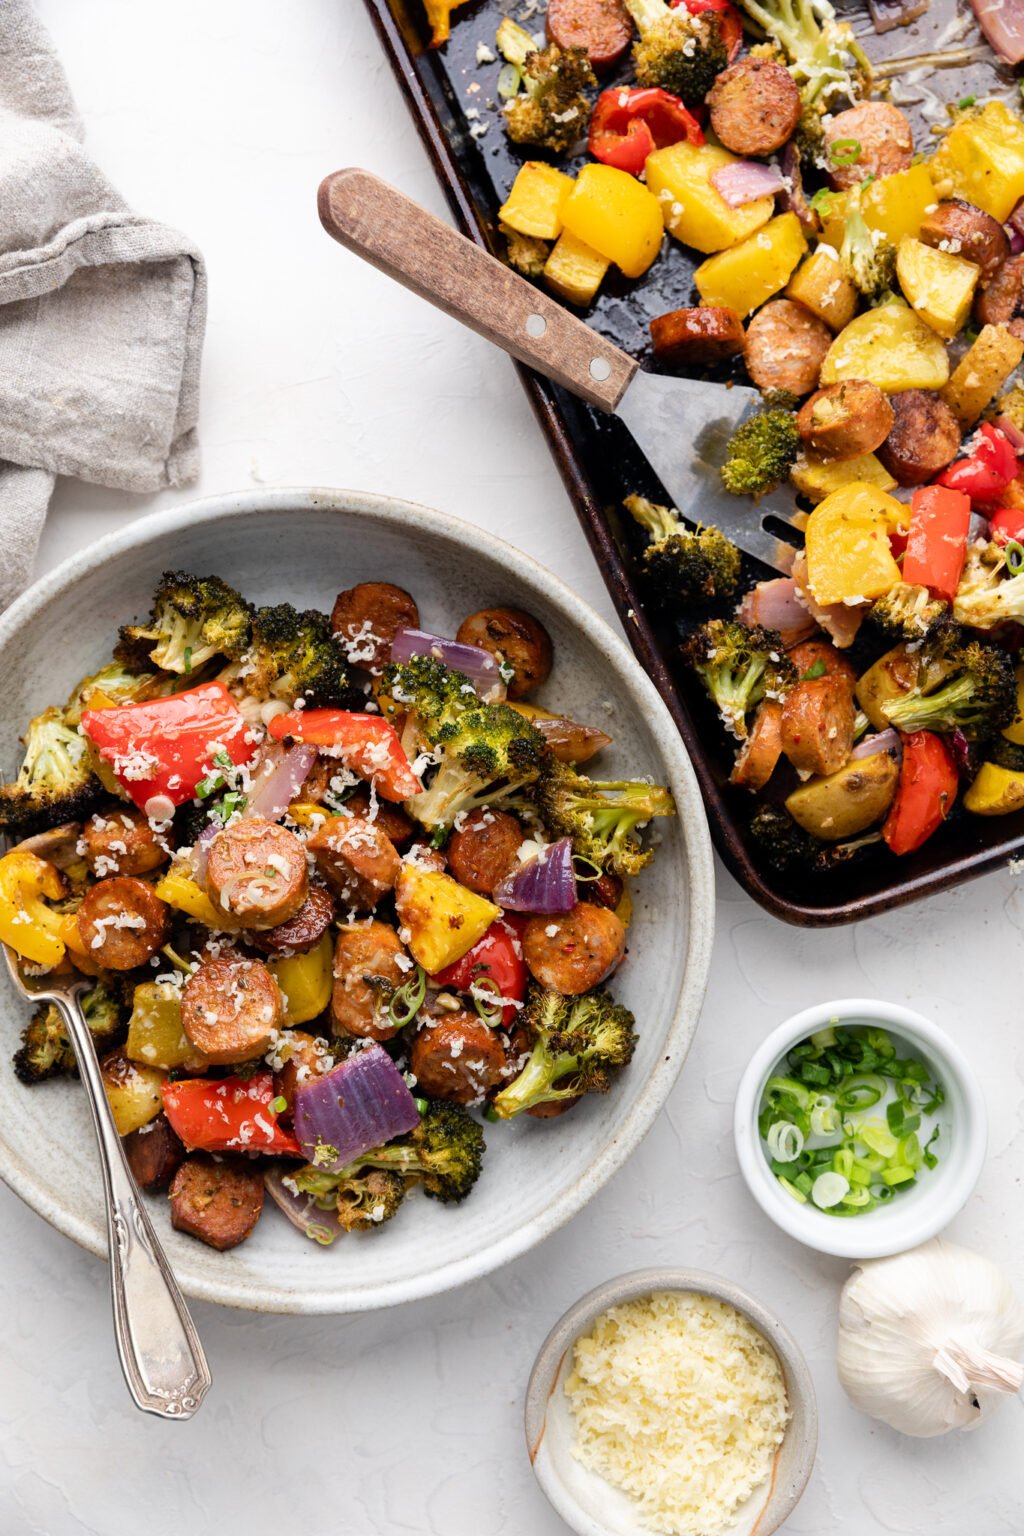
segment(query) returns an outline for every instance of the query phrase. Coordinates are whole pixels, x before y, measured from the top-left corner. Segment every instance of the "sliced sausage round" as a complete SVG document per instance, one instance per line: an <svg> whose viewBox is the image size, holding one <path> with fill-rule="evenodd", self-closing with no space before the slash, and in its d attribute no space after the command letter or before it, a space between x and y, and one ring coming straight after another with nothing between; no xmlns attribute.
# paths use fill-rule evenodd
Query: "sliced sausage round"
<svg viewBox="0 0 1024 1536"><path fill-rule="evenodd" d="M123 1149L135 1180L141 1189L152 1192L166 1189L185 1156L184 1146L170 1125L165 1115L161 1114L145 1125L133 1131L122 1140Z"/></svg>
<svg viewBox="0 0 1024 1536"><path fill-rule="evenodd" d="M399 629L419 627L419 612L415 599L402 588L387 582L366 582L341 592L335 601L331 616L331 628L350 665L361 667L372 672L379 672L390 657L391 646Z"/></svg>
<svg viewBox="0 0 1024 1536"><path fill-rule="evenodd" d="M837 114L825 125L826 149L830 179L835 188L841 190L858 185L870 176L882 177L907 169L913 158L913 136L909 120L898 108L884 101L867 101Z"/></svg>
<svg viewBox="0 0 1024 1536"><path fill-rule="evenodd" d="M787 695L782 705L781 734L783 750L795 769L812 774L825 775L838 771L848 760L853 742L856 714L852 688L847 679L838 672L800 681Z"/></svg>
<svg viewBox="0 0 1024 1536"><path fill-rule="evenodd" d="M204 961L187 980L182 990L181 1009L182 1027L188 1039L214 1064L220 1065L244 1062L265 1054L283 1020L283 1000L277 982L262 962L235 956Z"/></svg>
<svg viewBox="0 0 1024 1536"><path fill-rule="evenodd" d="M797 415L796 424L802 440L820 457L842 462L875 451L889 434L894 422L893 408L886 396L875 384L866 381L848 380L817 390L803 405Z"/></svg>
<svg viewBox="0 0 1024 1536"><path fill-rule="evenodd" d="M814 677L837 675L844 678L852 692L857 679L857 673L847 658L829 641L812 639L801 643L788 651L788 657L796 669L799 679L814 680L806 675L811 672Z"/></svg>
<svg viewBox="0 0 1024 1536"><path fill-rule="evenodd" d="M1008 324L1020 311L1024 303L1024 254L1010 257L999 266L984 288L979 289L975 297L973 308L973 317L978 326Z"/></svg>
<svg viewBox="0 0 1024 1536"><path fill-rule="evenodd" d="M963 199L953 198L940 201L933 210L925 215L917 237L923 243L961 257L980 267L981 283L987 283L1011 254L1010 243L1004 228L995 218Z"/></svg>
<svg viewBox="0 0 1024 1536"><path fill-rule="evenodd" d="M655 356L659 362L671 367L700 367L716 363L740 354L744 348L744 332L741 318L735 310L724 306L698 306L675 310L652 320L649 325Z"/></svg>
<svg viewBox="0 0 1024 1536"><path fill-rule="evenodd" d="M273 929L289 921L300 911L308 896L308 875L304 847L293 831L255 815L218 831L209 846L206 875L209 898L230 923L255 930Z"/></svg>
<svg viewBox="0 0 1024 1536"><path fill-rule="evenodd" d="M105 813L96 813L86 821L82 829L81 850L91 872L99 878L111 875L139 876L152 872L168 861L169 853L165 840L159 841L148 820L141 811L133 808L119 808Z"/></svg>
<svg viewBox="0 0 1024 1536"><path fill-rule="evenodd" d="M826 324L796 302L785 299L775 299L764 305L749 322L746 333L745 356L747 370L755 385L763 391L782 390L799 397L816 389L822 364L833 340L832 333Z"/></svg>
<svg viewBox="0 0 1024 1536"><path fill-rule="evenodd" d="M331 1006L332 1027L338 1033L384 1041L392 1038L399 1030L390 1017L389 1006L393 994L412 974L412 963L396 931L384 923L375 920L341 931L335 949Z"/></svg>
<svg viewBox="0 0 1024 1536"><path fill-rule="evenodd" d="M450 872L459 883L478 894L490 896L496 886L516 865L518 852L524 840L523 830L516 818L506 813L481 808L471 813L449 839L446 850Z"/></svg>
<svg viewBox="0 0 1024 1536"><path fill-rule="evenodd" d="M886 439L876 450L879 460L898 483L906 487L926 484L935 478L959 452L962 434L960 425L952 409L936 392L919 390L910 390L889 396L894 415L893 425Z"/></svg>
<svg viewBox="0 0 1024 1536"><path fill-rule="evenodd" d="M400 848L411 840L416 830L416 825L397 804L381 800L377 800L375 814L371 816L371 799L368 789L360 788L345 800L343 810L349 815L373 821L395 847Z"/></svg>
<svg viewBox="0 0 1024 1536"><path fill-rule="evenodd" d="M765 699L758 707L746 739L739 749L730 777L730 783L754 792L760 791L769 781L782 755L781 706L778 701Z"/></svg>
<svg viewBox="0 0 1024 1536"><path fill-rule="evenodd" d="M498 1031L488 1026L474 1013L464 1010L427 1018L416 1031L411 1043L409 1056L410 1068L416 1079L416 1086L425 1096L467 1104L479 1102L488 1090L504 1080L506 1063L504 1040Z"/></svg>
<svg viewBox="0 0 1024 1536"><path fill-rule="evenodd" d="M748 56L736 62L719 74L707 98L713 131L726 148L740 156L767 156L779 149L789 140L799 123L802 107L799 91L789 71L775 60Z"/></svg>
<svg viewBox="0 0 1024 1536"><path fill-rule="evenodd" d="M304 953L314 948L329 929L335 914L335 901L328 888L317 880L310 883L306 901L293 918L275 928L251 933L252 945L264 953L277 956Z"/></svg>
<svg viewBox="0 0 1024 1536"><path fill-rule="evenodd" d="M387 892L393 889L401 868L401 860L394 846L376 823L357 817L333 817L306 842L306 849L314 855L320 873L346 906L356 911L372 911Z"/></svg>
<svg viewBox="0 0 1024 1536"><path fill-rule="evenodd" d="M498 607L479 611L464 619L457 632L456 638L459 643L480 647L492 653L512 669L512 677L507 686L507 697L512 700L519 700L544 683L551 672L553 657L551 638L543 625L529 613L516 608Z"/></svg>
<svg viewBox="0 0 1024 1536"><path fill-rule="evenodd" d="M186 1159L176 1173L170 1188L170 1210L172 1227L195 1237L221 1252L236 1246L251 1234L262 1212L264 1196L263 1172L256 1164L240 1160L215 1160L206 1154L193 1154Z"/></svg>
<svg viewBox="0 0 1024 1536"><path fill-rule="evenodd" d="M329 1071L337 1062L337 1054L331 1051L326 1041L299 1029L286 1029L276 1044L274 1056L274 1094L285 1099L287 1107L278 1114L278 1120L288 1128L292 1123L292 1108L297 1088Z"/></svg>
<svg viewBox="0 0 1024 1536"><path fill-rule="evenodd" d="M625 954L625 928L615 913L602 906L582 901L568 913L555 916L534 916L527 921L523 934L524 957L531 974L542 985L567 996L581 994L596 986L615 970Z"/></svg>
<svg viewBox="0 0 1024 1536"><path fill-rule="evenodd" d="M146 963L168 940L171 926L168 906L155 895L151 886L138 878L127 876L104 878L88 890L77 913L78 928L90 959L103 968L124 972Z"/></svg>
<svg viewBox="0 0 1024 1536"><path fill-rule="evenodd" d="M633 35L631 18L622 0L548 0L546 26L548 38L563 50L573 47L584 48L596 73L601 74L611 70L629 46Z"/></svg>

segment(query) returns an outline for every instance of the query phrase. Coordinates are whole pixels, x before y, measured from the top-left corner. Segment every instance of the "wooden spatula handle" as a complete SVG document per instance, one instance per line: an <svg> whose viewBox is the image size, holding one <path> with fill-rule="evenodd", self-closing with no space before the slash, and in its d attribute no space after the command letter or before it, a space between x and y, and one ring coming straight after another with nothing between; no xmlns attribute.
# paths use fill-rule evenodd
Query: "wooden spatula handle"
<svg viewBox="0 0 1024 1536"><path fill-rule="evenodd" d="M354 168L334 172L321 183L318 198L319 216L329 234L375 266L520 360L603 410L613 411L637 369L637 362L498 261L391 186L365 170Z"/></svg>

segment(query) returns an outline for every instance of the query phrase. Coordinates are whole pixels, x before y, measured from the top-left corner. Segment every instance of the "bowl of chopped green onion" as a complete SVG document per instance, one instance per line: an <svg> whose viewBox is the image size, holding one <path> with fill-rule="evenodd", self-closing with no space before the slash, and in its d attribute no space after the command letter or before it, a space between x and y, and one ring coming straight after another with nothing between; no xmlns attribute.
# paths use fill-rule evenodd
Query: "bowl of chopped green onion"
<svg viewBox="0 0 1024 1536"><path fill-rule="evenodd" d="M987 1115L980 1086L963 1052L947 1034L923 1016L900 1005L867 999L831 1001L805 1010L784 1022L765 1040L748 1065L737 1094L734 1129L739 1164L750 1191L764 1212L792 1237L822 1252L850 1258L877 1258L912 1248L943 1229L966 1203L980 1176L987 1146Z"/></svg>

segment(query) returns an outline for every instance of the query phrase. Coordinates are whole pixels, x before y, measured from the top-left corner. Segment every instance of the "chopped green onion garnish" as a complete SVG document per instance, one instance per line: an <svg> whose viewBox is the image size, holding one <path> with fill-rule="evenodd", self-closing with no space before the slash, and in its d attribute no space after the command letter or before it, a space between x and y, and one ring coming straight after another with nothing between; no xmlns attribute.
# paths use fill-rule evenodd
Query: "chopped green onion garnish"
<svg viewBox="0 0 1024 1536"><path fill-rule="evenodd" d="M1008 540L1004 548L1004 554L1008 570L1014 575L1019 574L1024 567L1024 546L1018 540Z"/></svg>
<svg viewBox="0 0 1024 1536"><path fill-rule="evenodd" d="M413 1021L424 1001L426 994L426 973L421 965L417 964L415 972L392 995L389 1005L389 1014L392 1022L397 1029L402 1029Z"/></svg>
<svg viewBox="0 0 1024 1536"><path fill-rule="evenodd" d="M271 1101L270 1108L275 1115L280 1115L287 1109L288 1105L287 1099L280 1095Z"/></svg>
<svg viewBox="0 0 1024 1536"><path fill-rule="evenodd" d="M862 152L862 144L854 138L838 139L830 145L829 152L830 158L835 165L846 167L856 164L860 159Z"/></svg>
<svg viewBox="0 0 1024 1536"><path fill-rule="evenodd" d="M825 675L826 671L826 666L824 660L819 657L802 675L802 680L813 680Z"/></svg>
<svg viewBox="0 0 1024 1536"><path fill-rule="evenodd" d="M502 1004L500 1000L500 990L496 982L489 976L481 976L473 981L469 993L476 1011L483 1022L493 1028L501 1023L502 1015Z"/></svg>
<svg viewBox="0 0 1024 1536"><path fill-rule="evenodd" d="M421 1116L425 1115L429 1106L429 1100L417 1096L414 1100L417 1110Z"/></svg>
<svg viewBox="0 0 1024 1536"><path fill-rule="evenodd" d="M977 98L975 94L970 94L961 98L958 103L959 110L965 110L975 105Z"/></svg>
<svg viewBox="0 0 1024 1536"><path fill-rule="evenodd" d="M224 779L222 774L217 773L209 775L197 783L195 790L196 799L203 800L208 798L224 785Z"/></svg>
<svg viewBox="0 0 1024 1536"><path fill-rule="evenodd" d="M832 201L835 194L826 188L821 188L809 199L809 207L824 218L828 218L831 212Z"/></svg>
<svg viewBox="0 0 1024 1536"><path fill-rule="evenodd" d="M521 79L521 75L518 67L510 63L506 63L499 72L496 83L497 94L502 100L507 100L515 96L518 92Z"/></svg>

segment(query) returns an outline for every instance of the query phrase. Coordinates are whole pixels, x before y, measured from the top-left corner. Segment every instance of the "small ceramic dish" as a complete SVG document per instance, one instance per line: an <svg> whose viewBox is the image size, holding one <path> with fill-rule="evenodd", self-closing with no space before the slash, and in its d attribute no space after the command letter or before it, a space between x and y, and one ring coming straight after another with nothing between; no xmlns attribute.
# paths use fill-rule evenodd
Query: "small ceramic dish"
<svg viewBox="0 0 1024 1536"><path fill-rule="evenodd" d="M751 1060L740 1082L734 1113L734 1136L740 1167L749 1189L764 1212L791 1237L821 1252L852 1259L881 1257L913 1248L940 1232L964 1206L980 1176L987 1148L987 1117L984 1099L972 1067L953 1040L924 1016L897 1004L868 999L844 999L813 1006L785 1021L766 1038ZM884 1028L911 1053L923 1059L945 1091L945 1102L933 1117L940 1128L937 1165L891 1201L861 1215L839 1219L808 1204L802 1206L785 1191L772 1172L758 1129L758 1114L764 1088L792 1047L837 1019L842 1025Z"/></svg>
<svg viewBox="0 0 1024 1536"><path fill-rule="evenodd" d="M816 1458L818 1419L814 1388L804 1357L787 1328L752 1296L728 1280L703 1271L672 1267L641 1270L610 1279L585 1295L559 1319L540 1348L526 1389L525 1420L527 1447L535 1475L552 1506L571 1529L581 1536L651 1536L651 1528L639 1522L635 1501L582 1464L573 1454L574 1419L563 1385L572 1369L574 1342L609 1308L662 1291L679 1291L707 1296L726 1302L747 1317L773 1349L783 1370L791 1415L769 1479L738 1511L729 1536L771 1536L791 1514L804 1492Z"/></svg>

